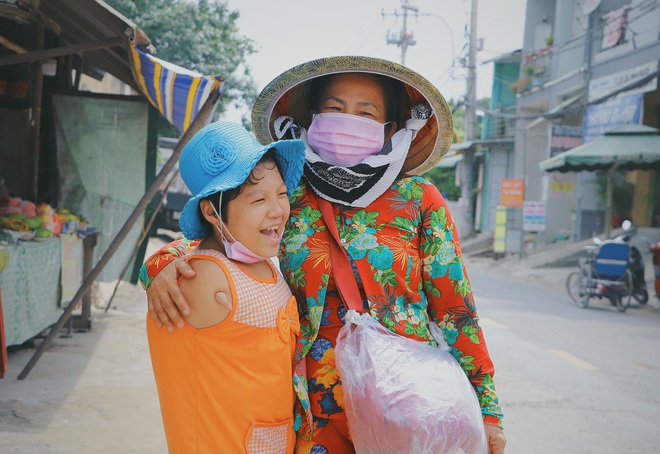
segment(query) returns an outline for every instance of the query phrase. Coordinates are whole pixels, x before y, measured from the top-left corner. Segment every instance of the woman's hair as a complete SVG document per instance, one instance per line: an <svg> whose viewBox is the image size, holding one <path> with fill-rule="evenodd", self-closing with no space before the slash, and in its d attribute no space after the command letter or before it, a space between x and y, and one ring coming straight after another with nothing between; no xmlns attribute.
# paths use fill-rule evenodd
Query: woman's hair
<svg viewBox="0 0 660 454"><path fill-rule="evenodd" d="M276 168L282 177L283 175L282 163L283 158L277 155L275 148L270 148L260 159L250 173L244 183L237 187L222 192L218 192L210 195L206 198L216 209L220 215L223 222L227 224L227 206L229 202L237 197L242 191L246 185L254 185L264 177L255 174L255 170L258 164L263 164L270 170ZM210 222L205 219L201 212L201 207L198 214L204 226L208 229L212 231L213 227ZM222 193L222 205L218 206Z"/></svg>
<svg viewBox="0 0 660 454"><path fill-rule="evenodd" d="M382 90L384 98L386 121L396 121L399 126L404 124L410 108L410 100L402 82L391 77L385 76L379 74L359 73L373 78L378 83ZM331 79L338 74L332 74L314 78L310 84L310 107L313 113L318 113L323 96Z"/></svg>

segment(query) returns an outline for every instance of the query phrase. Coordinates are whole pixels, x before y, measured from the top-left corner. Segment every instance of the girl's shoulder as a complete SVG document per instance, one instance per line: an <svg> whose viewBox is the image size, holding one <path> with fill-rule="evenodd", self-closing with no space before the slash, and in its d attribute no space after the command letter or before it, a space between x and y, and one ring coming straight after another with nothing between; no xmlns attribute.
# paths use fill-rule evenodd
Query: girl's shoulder
<svg viewBox="0 0 660 454"><path fill-rule="evenodd" d="M180 289L190 306L191 312L185 319L191 325L196 328L203 328L211 326L220 322L226 318L232 306L233 294L230 279L230 270L223 259L223 255L216 251L198 250L184 256L186 260L195 272L195 277L180 280ZM216 300L216 293L222 293L226 295L227 303L225 307L221 307Z"/></svg>
<svg viewBox="0 0 660 454"><path fill-rule="evenodd" d="M231 272L229 265L229 261L221 252L210 249L197 249L187 254L183 257L195 272L195 279L191 279L190 282L196 281L195 285L208 285L219 279L222 281L227 281L227 277Z"/></svg>

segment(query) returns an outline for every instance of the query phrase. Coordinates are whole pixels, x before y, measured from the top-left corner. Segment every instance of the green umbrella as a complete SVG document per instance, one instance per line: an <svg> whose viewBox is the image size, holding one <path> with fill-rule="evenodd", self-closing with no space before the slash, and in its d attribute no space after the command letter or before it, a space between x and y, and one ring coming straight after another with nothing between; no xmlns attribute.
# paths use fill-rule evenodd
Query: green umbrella
<svg viewBox="0 0 660 454"><path fill-rule="evenodd" d="M607 185L606 219L610 219L611 215L612 183L612 176L615 170L660 169L660 129L634 124L624 124L608 130L602 137L562 153L540 162L540 168L548 172L565 172L605 170L608 174ZM605 235L609 237L610 233L610 225L607 221Z"/></svg>
<svg viewBox="0 0 660 454"><path fill-rule="evenodd" d="M626 170L647 169L660 169L660 130L648 126L632 124L624 124L609 130L601 137L590 142L554 156L541 162L539 167L543 170L563 172L589 170L608 170L613 167Z"/></svg>

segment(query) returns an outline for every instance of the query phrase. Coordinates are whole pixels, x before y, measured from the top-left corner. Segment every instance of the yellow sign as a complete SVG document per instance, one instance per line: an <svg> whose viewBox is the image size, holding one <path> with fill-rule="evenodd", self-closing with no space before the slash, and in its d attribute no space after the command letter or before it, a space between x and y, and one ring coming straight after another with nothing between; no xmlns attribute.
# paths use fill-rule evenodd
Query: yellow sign
<svg viewBox="0 0 660 454"><path fill-rule="evenodd" d="M506 252L506 234L507 212L507 206L498 205L496 208L495 225L494 239L493 248L493 253L502 253Z"/></svg>

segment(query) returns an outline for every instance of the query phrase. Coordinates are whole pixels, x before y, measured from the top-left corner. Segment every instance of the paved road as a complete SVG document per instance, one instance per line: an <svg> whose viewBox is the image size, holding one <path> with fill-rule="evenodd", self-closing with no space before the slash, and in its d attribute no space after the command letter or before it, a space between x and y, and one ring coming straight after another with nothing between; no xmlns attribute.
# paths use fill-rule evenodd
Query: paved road
<svg viewBox="0 0 660 454"><path fill-rule="evenodd" d="M470 259L468 265L483 326L497 370L496 379L506 417L506 432L509 439L507 454L582 453L656 453L660 402L656 389L660 381L660 313L656 302L644 309L630 309L623 315L610 306L596 304L583 311L570 302L562 285L568 270L526 268L515 261L500 262L495 268L491 259ZM88 453L164 453L166 449L144 331L145 302L142 290L127 285L121 287L112 309L106 314L95 308L93 330L88 333L76 333L69 339L58 339L41 358L24 382L15 379L34 351L13 352L9 359L9 373L0 383L0 453L23 454Z"/></svg>
<svg viewBox="0 0 660 454"><path fill-rule="evenodd" d="M620 313L608 302L591 302L587 309L581 309L568 298L562 281L570 269L527 270L514 263L493 266L492 259L468 260L468 268L486 338L496 366L496 383L505 415L505 425L508 441L507 454L544 453L657 453L660 413L660 397L656 391L660 382L660 307L654 298L646 307L631 308L625 313Z"/></svg>

